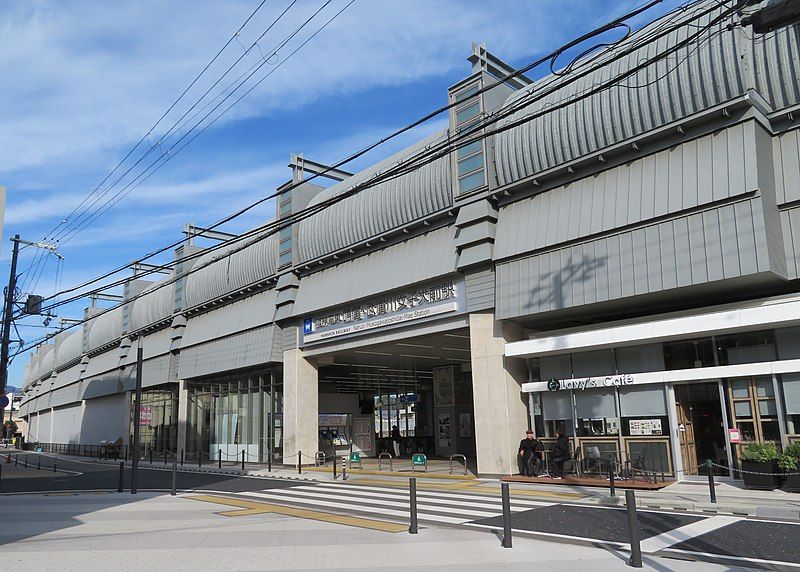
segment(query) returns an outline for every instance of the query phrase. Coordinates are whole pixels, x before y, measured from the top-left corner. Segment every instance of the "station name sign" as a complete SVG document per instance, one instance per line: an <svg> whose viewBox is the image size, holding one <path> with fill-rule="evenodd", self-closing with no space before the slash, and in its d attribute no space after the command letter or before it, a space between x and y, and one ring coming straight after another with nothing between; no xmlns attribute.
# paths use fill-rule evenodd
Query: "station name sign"
<svg viewBox="0 0 800 572"><path fill-rule="evenodd" d="M635 376L631 374L620 374L616 375L595 377L564 379L550 379L547 383L548 390L552 391L567 390L582 390L609 387L619 387L631 385L635 383Z"/></svg>
<svg viewBox="0 0 800 572"><path fill-rule="evenodd" d="M450 280L395 294L339 310L317 317L306 318L303 323L303 341L307 343L320 341L437 315L456 311L460 308L463 291L462 284L455 280Z"/></svg>

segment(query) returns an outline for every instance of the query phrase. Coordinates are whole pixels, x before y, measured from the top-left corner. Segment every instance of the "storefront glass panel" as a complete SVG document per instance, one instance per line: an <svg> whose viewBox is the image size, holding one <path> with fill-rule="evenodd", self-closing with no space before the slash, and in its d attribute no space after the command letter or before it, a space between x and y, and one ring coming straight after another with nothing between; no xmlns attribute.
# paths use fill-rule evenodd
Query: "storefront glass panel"
<svg viewBox="0 0 800 572"><path fill-rule="evenodd" d="M140 441L142 449L142 453L146 458L152 450L154 455L164 454L165 450L169 454L175 454L177 442L178 392L177 384L172 384L161 388L149 388L142 391L140 430ZM128 446L132 447L133 441L133 411L131 417L130 442Z"/></svg>

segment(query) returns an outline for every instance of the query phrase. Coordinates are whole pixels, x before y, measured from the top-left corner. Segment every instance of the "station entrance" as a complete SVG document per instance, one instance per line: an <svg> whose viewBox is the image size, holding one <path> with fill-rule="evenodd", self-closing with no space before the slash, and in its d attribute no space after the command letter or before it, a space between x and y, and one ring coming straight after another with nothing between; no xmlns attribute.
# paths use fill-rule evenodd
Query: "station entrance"
<svg viewBox="0 0 800 572"><path fill-rule="evenodd" d="M476 453L469 329L464 329L355 348L318 357L319 419L319 450L327 455L357 452L372 458L386 452L394 457L408 458L415 453L424 453L430 458L446 458L454 454L462 454L469 459L474 459Z"/></svg>

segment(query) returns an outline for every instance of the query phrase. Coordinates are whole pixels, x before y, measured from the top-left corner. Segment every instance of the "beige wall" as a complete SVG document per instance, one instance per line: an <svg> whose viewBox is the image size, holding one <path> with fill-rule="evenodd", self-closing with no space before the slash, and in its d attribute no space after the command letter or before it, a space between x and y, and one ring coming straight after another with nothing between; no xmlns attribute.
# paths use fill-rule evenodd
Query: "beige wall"
<svg viewBox="0 0 800 572"><path fill-rule="evenodd" d="M319 408L318 385L318 371L316 362L305 357L301 349L284 350L284 370L283 385L284 391L283 414L283 445L284 463L297 464L297 451L303 452L303 464L313 463L313 458L318 448L318 414Z"/></svg>

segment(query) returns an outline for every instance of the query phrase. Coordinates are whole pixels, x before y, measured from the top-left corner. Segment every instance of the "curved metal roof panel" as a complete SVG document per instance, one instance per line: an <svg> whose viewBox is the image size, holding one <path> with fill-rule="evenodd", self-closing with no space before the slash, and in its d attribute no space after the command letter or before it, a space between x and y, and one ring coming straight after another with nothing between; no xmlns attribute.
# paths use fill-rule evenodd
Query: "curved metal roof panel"
<svg viewBox="0 0 800 572"><path fill-rule="evenodd" d="M64 332L65 335L59 334L56 338L55 367L58 367L71 361L81 356L83 352L83 339L80 331Z"/></svg>
<svg viewBox="0 0 800 572"><path fill-rule="evenodd" d="M90 327L88 335L88 352L96 349L118 338L122 335L122 324L123 306L117 306L110 310L91 319L88 323Z"/></svg>
<svg viewBox="0 0 800 572"><path fill-rule="evenodd" d="M129 331L133 332L169 318L173 312L175 302L174 293L174 283L165 285L164 284L172 279L171 278L157 282L146 288L137 299L132 302Z"/></svg>
<svg viewBox="0 0 800 572"><path fill-rule="evenodd" d="M313 260L427 216L453 205L449 156L445 156L425 165L414 171L365 189L330 206L318 213L298 223L298 238L297 251L301 263ZM342 194L402 161L445 139L448 131L440 131L359 173L322 191L311 200L309 207Z"/></svg>
<svg viewBox="0 0 800 572"><path fill-rule="evenodd" d="M499 185L504 185L600 150L746 93L745 35L737 28L727 30L728 19L711 27L710 31L673 54L649 65L620 81L614 86L585 97L579 97L615 76L633 68L642 61L670 49L713 19L722 7L700 16L715 0L709 0L682 14L668 16L647 26L610 51L576 66L576 74L585 63L595 64L606 61L606 65L569 84L575 74L568 74L562 78L549 76L509 96L504 108L522 103L526 97L533 97L547 85L564 85L499 122L500 127L530 117L527 121L495 136L495 157ZM677 29L655 39L650 35L665 24L678 25ZM771 62L775 54L769 55L771 40L764 43L762 59ZM790 58L783 66L784 72L797 78L797 69L791 69ZM551 112L545 110L577 97L574 102ZM612 61L620 52L635 48L628 55Z"/></svg>
<svg viewBox="0 0 800 572"><path fill-rule="evenodd" d="M184 296L185 308L190 308L239 290L274 275L277 265L277 234L273 234L242 249L243 242L236 242L208 253L198 258L194 267L198 269L187 276ZM253 241L255 236L244 240ZM227 254L241 248L241 250Z"/></svg>

